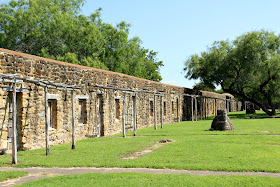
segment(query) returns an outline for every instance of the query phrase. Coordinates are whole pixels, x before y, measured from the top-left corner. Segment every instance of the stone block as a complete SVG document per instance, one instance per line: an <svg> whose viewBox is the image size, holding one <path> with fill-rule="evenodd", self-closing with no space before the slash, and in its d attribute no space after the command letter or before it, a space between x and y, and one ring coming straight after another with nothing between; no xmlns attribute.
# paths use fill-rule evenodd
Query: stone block
<svg viewBox="0 0 280 187"><path fill-rule="evenodd" d="M234 130L234 127L230 119L227 115L227 114L226 110L218 110L217 112L217 116L214 118L210 129L208 130L218 130L223 131L230 130Z"/></svg>

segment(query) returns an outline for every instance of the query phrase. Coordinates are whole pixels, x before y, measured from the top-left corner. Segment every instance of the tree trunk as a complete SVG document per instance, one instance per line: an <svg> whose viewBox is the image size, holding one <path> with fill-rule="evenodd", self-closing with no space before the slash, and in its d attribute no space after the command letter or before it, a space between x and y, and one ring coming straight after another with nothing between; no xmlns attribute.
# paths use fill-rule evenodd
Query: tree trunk
<svg viewBox="0 0 280 187"><path fill-rule="evenodd" d="M223 88L222 84L221 86L224 91L234 95L238 95L242 97L245 101L249 101L259 106L267 115L271 116L276 115L275 104L273 103L270 104L270 106L272 110L270 111L265 105L258 101L253 98L251 98L244 94L236 91L235 90L227 89Z"/></svg>
<svg viewBox="0 0 280 187"><path fill-rule="evenodd" d="M272 112L271 110L272 115L276 115L276 113L275 104L271 104L273 105L271 106L272 108Z"/></svg>

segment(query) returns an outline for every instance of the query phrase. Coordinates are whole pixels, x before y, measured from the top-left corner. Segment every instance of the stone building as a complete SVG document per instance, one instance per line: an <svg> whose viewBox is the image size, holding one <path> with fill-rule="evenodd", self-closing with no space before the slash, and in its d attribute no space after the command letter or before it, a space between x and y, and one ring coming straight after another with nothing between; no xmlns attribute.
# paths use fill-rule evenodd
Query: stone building
<svg viewBox="0 0 280 187"><path fill-rule="evenodd" d="M147 80L123 74L53 60L0 48L0 71L2 78L0 84L0 149L10 150L12 133L11 129L12 119L12 101L13 81L3 78L4 75L12 75L17 74L18 77L25 78L21 84L17 84L16 93L16 116L18 149L23 150L40 148L45 146L46 128L46 121L48 121L50 145L66 143L71 141L72 120L72 106L71 91L49 87L46 95L43 87L27 80L46 80L60 84L75 85L81 88L74 91L75 97L74 101L75 105L75 128L76 140L92 137L105 136L123 132L123 124L126 131L135 128L139 129L151 126L187 120L203 119L208 116L215 114L218 109L232 108L229 111L239 110L240 103L234 100L233 96L229 98L227 95L189 89ZM47 99L47 104L48 116L45 116L45 95Z"/></svg>

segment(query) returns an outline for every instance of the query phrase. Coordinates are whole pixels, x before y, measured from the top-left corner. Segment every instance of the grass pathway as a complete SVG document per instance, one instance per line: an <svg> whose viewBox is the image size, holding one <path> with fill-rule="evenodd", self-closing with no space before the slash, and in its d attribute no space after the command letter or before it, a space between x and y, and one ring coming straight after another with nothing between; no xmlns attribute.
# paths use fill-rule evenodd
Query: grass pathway
<svg viewBox="0 0 280 187"><path fill-rule="evenodd" d="M0 186L12 186L39 179L49 177L60 175L82 174L85 173L115 173L130 172L137 173L160 174L175 174L198 175L205 176L210 175L227 175L225 176L233 175L254 176L258 176L273 177L280 178L280 173L256 172L236 172L214 171L207 171L185 170L161 169L139 168L104 168L86 167L64 168L42 168L38 167L28 168L23 168L1 167L0 171L26 171L30 174L27 176L16 179L13 179L0 183Z"/></svg>

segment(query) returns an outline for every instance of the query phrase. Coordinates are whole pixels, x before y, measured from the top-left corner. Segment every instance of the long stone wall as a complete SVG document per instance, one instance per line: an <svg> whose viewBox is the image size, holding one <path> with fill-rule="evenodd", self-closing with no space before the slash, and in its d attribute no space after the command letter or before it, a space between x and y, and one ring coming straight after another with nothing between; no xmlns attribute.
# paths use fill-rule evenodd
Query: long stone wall
<svg viewBox="0 0 280 187"><path fill-rule="evenodd" d="M208 116L216 113L216 105L220 107L225 106L222 101L218 102L215 99L227 99L224 95L213 93L206 93L181 87L164 84L113 72L76 65L12 51L0 48L0 73L5 74L18 74L18 76L53 81L56 83L62 83L80 86L81 90L75 92L75 110L76 138L77 140L89 137L106 136L122 132L122 122L124 116L126 130L133 130L134 111L136 114L136 119L137 129L153 126L156 124L178 122L184 120L190 120L194 118L195 113L196 117ZM44 88L29 82L23 82L17 89L17 112L18 140L19 150L33 149L40 148L45 146L45 111ZM52 89L48 89L48 109L50 113L49 119L51 124L50 131L50 144L53 145L70 142L71 138L72 110L71 95L71 91ZM5 149L9 150L11 147L11 97L12 83L2 82L0 92L0 149ZM191 94L201 96L196 98L197 104L196 114L191 108L191 105L195 106L191 96L185 94ZM124 92L120 89L126 89L133 90L136 92ZM232 103L233 111L236 106Z"/></svg>

